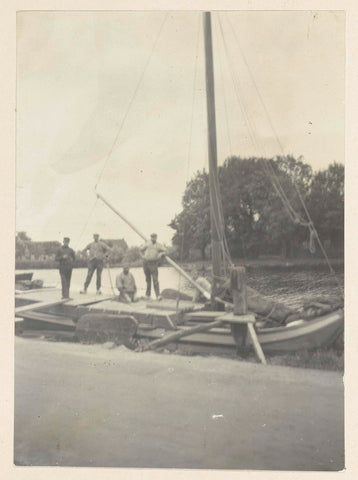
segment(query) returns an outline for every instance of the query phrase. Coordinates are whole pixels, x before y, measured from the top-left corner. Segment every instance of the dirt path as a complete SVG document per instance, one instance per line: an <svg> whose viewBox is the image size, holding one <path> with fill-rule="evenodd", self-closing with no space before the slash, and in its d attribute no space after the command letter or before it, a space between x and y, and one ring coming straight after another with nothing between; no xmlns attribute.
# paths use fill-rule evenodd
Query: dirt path
<svg viewBox="0 0 358 480"><path fill-rule="evenodd" d="M120 348L109 350L102 346L85 346L76 344L50 343L39 340L16 338L15 379L15 460L18 465L49 465L115 467L153 467L298 470L340 470L344 466L343 387L341 375L329 372L295 369L284 367L267 367L214 357L206 358L156 354L151 352L139 354Z"/></svg>

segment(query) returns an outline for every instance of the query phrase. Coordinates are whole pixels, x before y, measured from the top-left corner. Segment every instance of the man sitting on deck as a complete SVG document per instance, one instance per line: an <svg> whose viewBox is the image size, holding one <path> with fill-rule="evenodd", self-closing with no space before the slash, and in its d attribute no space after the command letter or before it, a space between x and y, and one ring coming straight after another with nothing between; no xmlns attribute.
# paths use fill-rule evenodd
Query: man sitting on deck
<svg viewBox="0 0 358 480"><path fill-rule="evenodd" d="M137 289L134 277L129 271L128 265L124 265L123 270L116 278L116 286L119 291L119 300L126 302L135 302L135 296Z"/></svg>

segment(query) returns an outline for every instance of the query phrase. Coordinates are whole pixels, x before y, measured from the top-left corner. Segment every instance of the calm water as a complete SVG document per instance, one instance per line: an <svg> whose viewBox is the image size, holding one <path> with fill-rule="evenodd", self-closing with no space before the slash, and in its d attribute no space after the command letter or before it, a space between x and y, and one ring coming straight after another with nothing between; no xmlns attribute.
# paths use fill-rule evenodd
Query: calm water
<svg viewBox="0 0 358 480"><path fill-rule="evenodd" d="M160 288L178 288L179 277L174 269L170 267L161 267L159 273ZM59 288L61 287L59 271L55 269L43 270L38 270L34 269L33 279L42 279L46 285L53 285ZM122 268L118 267L119 268L104 268L102 274L102 287L101 289L103 294L112 294L111 283L115 289L115 277L122 272ZM84 283L87 273L87 268L72 269L71 291L79 291L83 289ZM139 296L145 295L146 284L143 269L139 267L137 268L131 268L130 271L135 278ZM96 273L94 273L88 291L94 293L96 290ZM182 279L180 288L183 289L183 279Z"/></svg>
<svg viewBox="0 0 358 480"><path fill-rule="evenodd" d="M287 270L268 270L260 269L247 272L248 284L263 294L281 301L290 306L297 307L312 297L329 296L338 296L340 292L336 279L323 269L317 270L310 269L297 271ZM180 289L182 291L189 291L184 278L179 279L177 272L172 267L160 267L159 272L159 280L161 289L168 288ZM115 289L115 278L123 270L120 268L105 268L102 274L102 294L112 294L111 281ZM44 283L61 287L60 277L58 270L34 270L34 278L42 279ZM87 268L73 269L71 285L72 292L81 290L87 273ZM139 296L144 295L146 285L142 267L130 269L136 281ZM89 291L96 291L95 274L89 287ZM341 272L336 274L337 280L343 285L344 274Z"/></svg>

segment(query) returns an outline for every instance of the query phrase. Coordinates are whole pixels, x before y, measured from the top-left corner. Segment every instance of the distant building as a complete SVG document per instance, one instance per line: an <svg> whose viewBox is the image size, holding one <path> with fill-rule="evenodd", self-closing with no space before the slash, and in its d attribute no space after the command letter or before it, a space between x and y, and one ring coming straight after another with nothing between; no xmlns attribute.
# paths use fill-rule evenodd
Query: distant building
<svg viewBox="0 0 358 480"><path fill-rule="evenodd" d="M102 241L112 248L119 249L123 250L124 253L128 248L128 246L125 240L123 239L102 239Z"/></svg>
<svg viewBox="0 0 358 480"><path fill-rule="evenodd" d="M38 260L42 261L47 260L54 260L57 250L61 247L61 243L57 241L33 241L29 239L23 239L23 236L17 234L16 241L16 259L21 260Z"/></svg>
<svg viewBox="0 0 358 480"><path fill-rule="evenodd" d="M28 237L27 237L25 232L19 232L16 237L16 259L19 260L45 261L50 260L54 260L58 249L61 247L61 243L57 241L33 241ZM128 245L124 239L102 239L102 241L108 245L112 250L112 259L119 262L128 249ZM86 255L81 252L76 253L77 258L86 258Z"/></svg>

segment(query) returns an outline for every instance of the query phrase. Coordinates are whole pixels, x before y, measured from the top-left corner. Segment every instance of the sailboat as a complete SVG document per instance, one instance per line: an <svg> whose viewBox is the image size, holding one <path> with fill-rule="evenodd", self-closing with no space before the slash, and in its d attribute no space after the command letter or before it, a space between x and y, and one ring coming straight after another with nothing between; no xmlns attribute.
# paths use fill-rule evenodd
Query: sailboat
<svg viewBox="0 0 358 480"><path fill-rule="evenodd" d="M68 332L83 342L102 342L110 340L135 348L148 344L153 348L165 345L175 348L179 346L195 352L209 352L251 349L253 345L252 337L247 338L243 331L242 324L254 329L260 346L265 353L277 353L316 349L332 345L343 332L344 318L342 307L309 319L298 316L293 322L273 328L261 328L253 311L236 318L226 311L233 305L221 296L222 285L216 280L222 276L222 249L224 234L224 225L217 169L217 156L215 102L211 18L210 12L204 12L205 58L210 198L211 236L212 269L213 279L210 291L198 283L167 255L166 260L182 276L198 290L207 301L206 304L181 299L179 293L177 298L165 298L160 302L120 303L114 296L98 297L76 295L70 300L58 300L59 295L57 291L31 292L16 296L16 304L15 315L23 319L21 329L56 329ZM144 240L148 239L98 191L97 196Z"/></svg>

